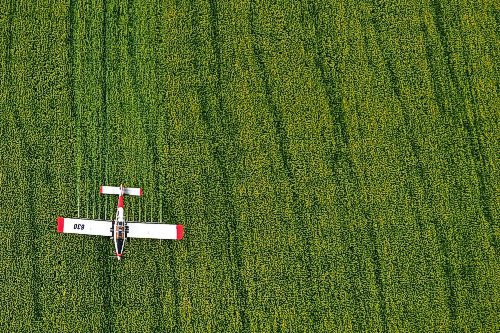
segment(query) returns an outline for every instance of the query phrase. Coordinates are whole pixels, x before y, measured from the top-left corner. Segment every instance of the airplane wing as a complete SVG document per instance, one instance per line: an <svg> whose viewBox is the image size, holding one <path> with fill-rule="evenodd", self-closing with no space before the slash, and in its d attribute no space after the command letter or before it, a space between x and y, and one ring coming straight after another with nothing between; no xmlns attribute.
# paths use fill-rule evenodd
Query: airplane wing
<svg viewBox="0 0 500 333"><path fill-rule="evenodd" d="M120 187L106 186L101 186L100 189L100 193L103 194L112 194L119 195L121 190ZM123 194L126 195L138 196L142 196L142 189L140 188L124 188L124 190Z"/></svg>
<svg viewBox="0 0 500 333"><path fill-rule="evenodd" d="M69 233L82 234L93 235L108 236L112 236L112 230L111 232L112 225L112 221L80 219L77 219L58 217L57 221L58 223L58 229L57 229L59 233Z"/></svg>
<svg viewBox="0 0 500 333"><path fill-rule="evenodd" d="M164 239L170 239L179 240L183 238L183 225L162 224L152 223L147 223L127 222L128 229L127 238L141 238Z"/></svg>

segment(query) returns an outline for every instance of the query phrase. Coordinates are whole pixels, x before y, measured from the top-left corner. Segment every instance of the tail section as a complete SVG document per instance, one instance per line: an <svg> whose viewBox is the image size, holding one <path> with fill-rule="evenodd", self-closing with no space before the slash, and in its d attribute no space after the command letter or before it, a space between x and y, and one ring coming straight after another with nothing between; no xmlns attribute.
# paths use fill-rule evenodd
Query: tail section
<svg viewBox="0 0 500 333"><path fill-rule="evenodd" d="M119 187L105 186L101 186L100 189L100 193L103 194L107 194L120 195L121 193L121 188ZM123 194L125 195L138 196L142 196L142 189L140 188L123 188Z"/></svg>

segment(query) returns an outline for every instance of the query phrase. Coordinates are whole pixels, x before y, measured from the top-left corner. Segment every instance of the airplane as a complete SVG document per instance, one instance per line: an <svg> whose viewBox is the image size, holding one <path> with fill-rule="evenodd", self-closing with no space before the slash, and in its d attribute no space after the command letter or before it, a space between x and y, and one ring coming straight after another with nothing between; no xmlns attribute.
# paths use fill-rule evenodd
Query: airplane
<svg viewBox="0 0 500 333"><path fill-rule="evenodd" d="M120 261L124 252L124 244L128 238L140 238L167 239L182 240L184 232L183 225L148 223L126 222L124 216L124 195L142 196L142 188L127 188L120 184L120 187L106 186L100 186L100 194L109 194L118 195L118 202L116 216L115 220L111 221L83 219L78 219L59 217L57 219L57 232L62 233L85 234L89 235L110 236L114 242L115 249L114 253Z"/></svg>

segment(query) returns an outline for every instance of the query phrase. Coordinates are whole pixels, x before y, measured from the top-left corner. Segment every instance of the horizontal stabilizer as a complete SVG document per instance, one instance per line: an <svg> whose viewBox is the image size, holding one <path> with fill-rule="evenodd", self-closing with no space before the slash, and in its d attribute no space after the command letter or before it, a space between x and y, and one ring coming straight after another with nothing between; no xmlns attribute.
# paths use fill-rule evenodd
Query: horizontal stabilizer
<svg viewBox="0 0 500 333"><path fill-rule="evenodd" d="M105 186L101 186L100 189L100 193L103 194L110 194L119 195L120 193L120 187ZM142 196L142 189L140 188L124 188L124 195L138 196Z"/></svg>

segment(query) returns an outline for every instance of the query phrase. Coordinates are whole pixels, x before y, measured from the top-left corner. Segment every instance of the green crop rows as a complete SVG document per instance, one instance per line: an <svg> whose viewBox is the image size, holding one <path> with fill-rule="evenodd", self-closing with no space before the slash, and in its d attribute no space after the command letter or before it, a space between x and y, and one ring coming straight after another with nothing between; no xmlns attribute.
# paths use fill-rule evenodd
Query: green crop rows
<svg viewBox="0 0 500 333"><path fill-rule="evenodd" d="M483 0L336 1L332 0L228 1L0 0L0 301L0 332L500 332L499 112L499 2ZM184 224L186 237L181 241L129 240L125 261L112 259L113 244L109 238L56 233L56 216L109 219L115 214L116 196L99 196L99 185L120 185L143 188L143 198L125 198L126 219Z"/></svg>

